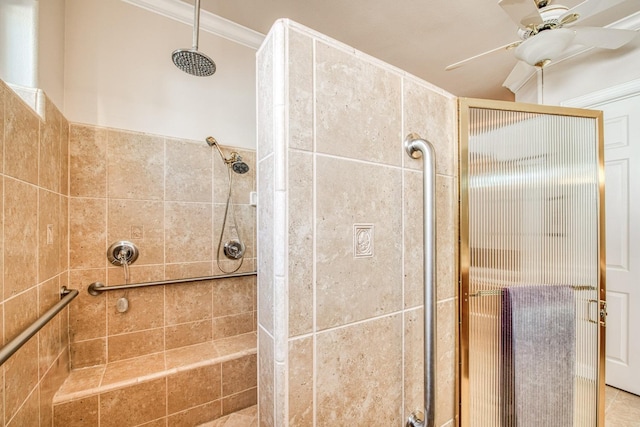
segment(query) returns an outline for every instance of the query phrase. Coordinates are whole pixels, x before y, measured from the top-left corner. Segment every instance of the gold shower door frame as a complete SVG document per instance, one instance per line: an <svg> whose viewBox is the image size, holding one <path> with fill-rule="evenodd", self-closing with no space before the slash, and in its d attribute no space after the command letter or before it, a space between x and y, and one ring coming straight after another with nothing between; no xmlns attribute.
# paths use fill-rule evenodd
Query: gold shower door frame
<svg viewBox="0 0 640 427"><path fill-rule="evenodd" d="M603 116L602 112L582 109L465 98L459 98L459 134L460 138L459 165L460 223L459 262L460 286L459 311L460 315L459 332L460 369L459 374L460 418L459 425L463 427L473 427L470 410L470 345L470 269L471 255L469 241L470 222L469 217L469 150L472 109L496 110L508 112L517 112L594 119L596 124L596 135L598 171L598 210L596 219L599 226L597 233L598 262L597 275L599 303L594 305L594 317L599 314L600 304L604 304L606 299L605 292L605 225L604 202L604 149ZM597 379L596 413L595 418L598 427L604 427L605 363L605 323L599 321L596 353Z"/></svg>

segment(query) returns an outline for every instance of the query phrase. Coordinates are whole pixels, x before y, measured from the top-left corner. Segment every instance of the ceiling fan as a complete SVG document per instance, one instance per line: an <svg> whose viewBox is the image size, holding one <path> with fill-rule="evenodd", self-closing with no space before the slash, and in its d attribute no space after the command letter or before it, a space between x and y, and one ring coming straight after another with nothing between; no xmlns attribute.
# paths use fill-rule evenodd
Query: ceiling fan
<svg viewBox="0 0 640 427"><path fill-rule="evenodd" d="M515 56L519 61L502 86L508 87L529 77L537 67L541 68L559 57L572 45L610 49L616 49L629 42L637 35L637 31L629 30L580 26L576 24L588 17L606 8L606 0L587 0L571 9L559 4L553 4L546 0L500 0L498 3L504 11L518 26L518 35L520 40L514 42L449 65L445 70L452 70L480 57L503 51L513 51Z"/></svg>

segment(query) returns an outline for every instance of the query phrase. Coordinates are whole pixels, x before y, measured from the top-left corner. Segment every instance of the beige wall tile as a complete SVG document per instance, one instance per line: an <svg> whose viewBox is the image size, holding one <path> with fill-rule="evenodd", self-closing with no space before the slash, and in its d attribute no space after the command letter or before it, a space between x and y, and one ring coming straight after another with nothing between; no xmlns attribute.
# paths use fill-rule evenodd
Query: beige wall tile
<svg viewBox="0 0 640 427"><path fill-rule="evenodd" d="M166 164L165 179L166 185L165 200L170 201L205 202L212 202L212 148L205 142L186 141L166 139Z"/></svg>
<svg viewBox="0 0 640 427"><path fill-rule="evenodd" d="M185 323L177 325L167 326L165 329L165 345L166 349L172 349L180 347L188 346L213 340L211 322L209 319L200 321Z"/></svg>
<svg viewBox="0 0 640 427"><path fill-rule="evenodd" d="M260 211L258 227L258 238L260 255L258 261L260 274L258 278L258 306L259 324L263 326L267 332L273 333L274 315L273 307L274 301L273 289L274 275L274 214L274 183L275 179L274 174L274 158L272 156L260 162L259 166L258 191L260 195Z"/></svg>
<svg viewBox="0 0 640 427"><path fill-rule="evenodd" d="M69 210L69 198L65 196L60 196L59 206L60 206L58 240L59 244L59 267L60 271L66 271L69 267L69 216L68 218Z"/></svg>
<svg viewBox="0 0 640 427"><path fill-rule="evenodd" d="M437 299L441 300L453 297L457 294L457 271L456 267L457 251L457 205L455 197L456 178L439 175L436 178L436 248L437 264L436 268L437 280Z"/></svg>
<svg viewBox="0 0 640 427"><path fill-rule="evenodd" d="M6 426L9 427L38 426L40 421L39 412L40 412L39 401L39 394L36 388L29 396L23 404L12 420L7 422Z"/></svg>
<svg viewBox="0 0 640 427"><path fill-rule="evenodd" d="M51 427L53 420L53 410L52 406L53 398L59 388L67 377L69 373L68 357L58 357L51 367L51 368L42 379L39 386L40 400L40 426L45 427L43 426Z"/></svg>
<svg viewBox="0 0 640 427"><path fill-rule="evenodd" d="M161 287L149 287L145 288L132 289L126 292L107 292L107 309L108 335L115 335L130 332L158 328L164 326L164 289ZM117 301L125 295L129 304L129 309L124 313L119 313L116 307Z"/></svg>
<svg viewBox="0 0 640 427"><path fill-rule="evenodd" d="M71 198L69 204L69 254L70 268L98 268L105 267L108 262L106 255L107 243L106 239L107 211L106 199L75 198Z"/></svg>
<svg viewBox="0 0 640 427"><path fill-rule="evenodd" d="M71 124L69 130L69 167L70 195L84 197L106 197L107 190L107 167L106 163L108 134L108 130L89 126Z"/></svg>
<svg viewBox="0 0 640 427"><path fill-rule="evenodd" d="M54 405L54 427L76 427L95 426L99 425L98 415L99 411L98 396L92 396L60 404Z"/></svg>
<svg viewBox="0 0 640 427"><path fill-rule="evenodd" d="M224 397L222 400L222 409L223 415L232 414L255 405L257 404L257 388L255 387L244 391L230 396Z"/></svg>
<svg viewBox="0 0 640 427"><path fill-rule="evenodd" d="M225 397L257 386L257 354L250 355L228 361L222 363L222 395Z"/></svg>
<svg viewBox="0 0 640 427"><path fill-rule="evenodd" d="M318 334L317 339L317 392L317 424L322 425L345 425L356 419L363 425L401 425L402 383L402 316L393 315Z"/></svg>
<svg viewBox="0 0 640 427"><path fill-rule="evenodd" d="M212 275L212 265L211 261L204 261L202 262L185 263L175 264L165 264L165 279L175 279L197 277L203 277Z"/></svg>
<svg viewBox="0 0 640 427"><path fill-rule="evenodd" d="M213 255L212 214L212 205L200 203L180 203L166 202L165 207L165 263L173 263L194 262L211 260Z"/></svg>
<svg viewBox="0 0 640 427"><path fill-rule="evenodd" d="M99 282L106 283L105 269L93 269L89 270L70 270L70 281L75 289L79 289L79 294L69 306L69 334L72 342L83 341L90 339L104 337L107 335L106 323L107 316L106 305L107 294L103 293L97 296L90 295L87 290L90 284L94 282Z"/></svg>
<svg viewBox="0 0 640 427"><path fill-rule="evenodd" d="M0 300L3 300L9 295L5 296L4 285L4 278L5 274L4 263L4 249L6 236L5 235L4 226L5 222L4 201L4 179L3 175L0 175L0 230L2 230L2 234L0 237L0 271L2 271L2 274L0 274L0 289L2 292Z"/></svg>
<svg viewBox="0 0 640 427"><path fill-rule="evenodd" d="M60 319L63 314L59 314L50 321L42 328L38 334L39 346L39 363L40 377L42 377L57 358L62 350L61 329ZM40 316L57 303L60 299L60 292L59 279L56 277L38 286L38 315ZM64 334L68 333L65 329Z"/></svg>
<svg viewBox="0 0 640 427"><path fill-rule="evenodd" d="M455 98L448 98L441 94L435 92L425 85L418 84L414 79L405 78L404 83L404 128L406 133L416 133L433 144L436 154L436 173L452 176L457 175L457 102ZM405 166L415 169L422 169L422 159L412 159L404 153L403 158Z"/></svg>
<svg viewBox="0 0 640 427"><path fill-rule="evenodd" d="M70 136L70 125L64 116L61 119L60 153L60 181L59 190L61 194L68 196L69 194L69 184L70 172L69 174L70 152L69 142Z"/></svg>
<svg viewBox="0 0 640 427"><path fill-rule="evenodd" d="M18 411L20 407L34 388L37 387L38 379L38 344L37 340L30 340L9 359L4 365L4 373L5 423L13 417Z"/></svg>
<svg viewBox="0 0 640 427"><path fill-rule="evenodd" d="M40 188L39 194L38 229L38 267L39 271L38 276L39 281L44 281L56 275L60 272L60 248L62 239L66 239L66 235L61 235L61 219L60 196L52 192Z"/></svg>
<svg viewBox="0 0 640 427"><path fill-rule="evenodd" d="M220 317L214 317L212 320L212 338L214 340L242 334L255 331L254 324L254 311L248 311L250 312ZM216 302L223 305L222 301L214 301L214 306Z"/></svg>
<svg viewBox="0 0 640 427"><path fill-rule="evenodd" d="M401 78L363 59L321 42L316 42L316 150L322 153L394 165L401 164L401 95Z"/></svg>
<svg viewBox="0 0 640 427"><path fill-rule="evenodd" d="M313 100L314 83L313 78L313 40L308 36L293 30L288 29L289 40L289 100L289 143L290 147L309 151L313 150L313 112L314 107Z"/></svg>
<svg viewBox="0 0 640 427"><path fill-rule="evenodd" d="M107 346L107 342L106 338L99 338L90 340L77 342L72 341L70 345L71 363L71 368L76 369L106 364L107 360L106 350Z"/></svg>
<svg viewBox="0 0 640 427"><path fill-rule="evenodd" d="M37 189L38 188L6 177L4 189L4 248L10 247L11 251L4 250L4 298L8 298L35 285L37 281L37 263L35 262L37 251Z"/></svg>
<svg viewBox="0 0 640 427"><path fill-rule="evenodd" d="M313 264L309 261L314 248L314 228L313 205L314 192L313 179L313 155L294 151L290 151L289 156L289 190L288 194L289 238L288 242L289 288L289 336L295 336L310 332L313 326ZM292 35L297 33L291 31Z"/></svg>
<svg viewBox="0 0 640 427"><path fill-rule="evenodd" d="M457 304L457 299L452 299L437 303L437 337L436 348L437 356L436 363L437 367L436 382L436 424L440 425L454 418L456 414L456 358Z"/></svg>
<svg viewBox="0 0 640 427"><path fill-rule="evenodd" d="M103 387L107 385L125 382L129 384L134 383L139 381L140 377L148 376L165 370L164 353L158 353L156 354L148 355L125 360L108 363L105 368L101 383Z"/></svg>
<svg viewBox="0 0 640 427"><path fill-rule="evenodd" d="M61 173L61 137L62 115L52 102L47 98L45 98L45 122L41 122L40 129L39 168L39 185L54 192L60 193Z"/></svg>
<svg viewBox="0 0 640 427"><path fill-rule="evenodd" d="M34 321L38 316L38 288L34 287L10 299L4 301L4 317L5 339L7 342L14 338L18 335Z"/></svg>
<svg viewBox="0 0 640 427"><path fill-rule="evenodd" d="M164 207L162 201L119 200L109 199L108 204L107 238L108 245L121 240L131 241L138 247L139 256L134 265L137 266L149 264L162 264L164 260Z"/></svg>
<svg viewBox="0 0 640 427"><path fill-rule="evenodd" d="M165 310L165 321L167 325L173 325L183 323L203 320L212 318L212 286L210 281L187 284L182 286L167 286L165 290L166 299Z"/></svg>
<svg viewBox="0 0 640 427"><path fill-rule="evenodd" d="M189 427L196 426L221 417L222 413L222 406L219 400L202 405L171 415L167 417L167 427Z"/></svg>
<svg viewBox="0 0 640 427"><path fill-rule="evenodd" d="M108 348L107 361L110 362L137 357L143 355L160 352L164 350L164 328L157 328L148 330L117 335L112 335L108 336Z"/></svg>
<svg viewBox="0 0 640 427"><path fill-rule="evenodd" d="M24 103L19 97L12 94L6 97L5 104L5 130L4 165L4 174L34 184L38 185L38 161L39 139L39 119L35 112Z"/></svg>
<svg viewBox="0 0 640 427"><path fill-rule="evenodd" d="M403 210L404 222L404 307L409 308L419 306L423 304L423 257L424 252L423 237L423 178L421 173L404 170L404 210Z"/></svg>
<svg viewBox="0 0 640 427"><path fill-rule="evenodd" d="M316 269L317 327L321 329L344 324L399 310L402 305L402 241L401 237L402 223L402 194L398 190L402 185L402 177L399 169L376 166L369 164L321 156L317 158ZM354 224L360 223L373 224L373 257L354 258Z"/></svg>
<svg viewBox="0 0 640 427"><path fill-rule="evenodd" d="M100 427L120 427L135 426L142 423L153 420L162 416L166 413L166 378L150 381L138 384L137 385L104 393L100 395Z"/></svg>
<svg viewBox="0 0 640 427"><path fill-rule="evenodd" d="M109 198L160 200L164 198L164 139L160 137L136 133L114 130L109 130L108 135L107 169L108 173L108 194Z"/></svg>
<svg viewBox="0 0 640 427"><path fill-rule="evenodd" d="M290 424L300 427L313 426L314 415L313 410L314 380L314 359L313 338L309 337L289 341L289 393L288 397L289 407L288 419Z"/></svg>
<svg viewBox="0 0 640 427"><path fill-rule="evenodd" d="M404 375L404 412L403 419L407 419L410 414L417 409L424 408L424 312L422 307L404 312L404 346L403 353Z"/></svg>
<svg viewBox="0 0 640 427"><path fill-rule="evenodd" d="M140 427L166 427L167 419L166 417L163 417L156 420L146 423L140 425Z"/></svg>
<svg viewBox="0 0 640 427"><path fill-rule="evenodd" d="M216 364L173 374L167 377L168 413L171 414L196 406L220 399L221 395L221 368L220 364Z"/></svg>
<svg viewBox="0 0 640 427"><path fill-rule="evenodd" d="M258 361L258 381L260 385L260 389L258 397L259 421L259 426L275 426L275 421L274 419L275 389L274 366L275 368L273 341L272 339L262 328L258 328L258 353L260 357Z"/></svg>
<svg viewBox="0 0 640 427"><path fill-rule="evenodd" d="M255 277L244 277L221 280L216 280L212 282L212 291L213 301L216 302L212 307L213 317L218 317L235 314L252 312L254 308Z"/></svg>

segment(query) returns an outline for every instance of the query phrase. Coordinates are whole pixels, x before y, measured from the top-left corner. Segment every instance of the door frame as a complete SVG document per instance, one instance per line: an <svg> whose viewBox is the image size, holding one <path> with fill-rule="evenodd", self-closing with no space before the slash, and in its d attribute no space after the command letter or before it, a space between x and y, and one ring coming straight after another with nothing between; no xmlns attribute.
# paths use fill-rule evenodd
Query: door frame
<svg viewBox="0 0 640 427"><path fill-rule="evenodd" d="M603 112L579 108L578 103L574 106L568 102L560 106L553 106L467 98L459 98L458 106L459 120L459 176L459 328L459 356L460 360L458 376L459 394L459 426L470 427L469 398L469 380L469 282L470 250L469 246L468 187L465 177L468 177L468 157L470 108L479 108L566 116L575 116L596 119L597 127L598 174L599 178L598 207L599 238L598 271L599 304L606 304L606 251L604 203L605 199L604 176L604 143ZM597 427L605 427L605 322L599 322L598 335L598 366ZM591 101L588 95L575 100L581 103ZM640 91L640 79L635 87Z"/></svg>

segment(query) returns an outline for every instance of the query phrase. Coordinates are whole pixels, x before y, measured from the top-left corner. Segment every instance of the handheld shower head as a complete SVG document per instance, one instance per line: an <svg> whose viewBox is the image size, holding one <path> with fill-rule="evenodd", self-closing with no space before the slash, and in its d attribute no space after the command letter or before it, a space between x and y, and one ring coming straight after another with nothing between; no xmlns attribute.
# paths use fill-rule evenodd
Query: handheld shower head
<svg viewBox="0 0 640 427"><path fill-rule="evenodd" d="M236 157L236 161L234 161L231 165L233 171L239 174L244 174L248 172L249 171L249 167L245 162L241 160L241 158L238 154Z"/></svg>
<svg viewBox="0 0 640 427"><path fill-rule="evenodd" d="M236 152L232 152L229 158L226 157L219 146L217 141L214 137L210 136L206 138L206 141L210 147L214 147L216 148L225 164L231 168L235 173L242 174L249 172L249 166L243 161L241 156Z"/></svg>

